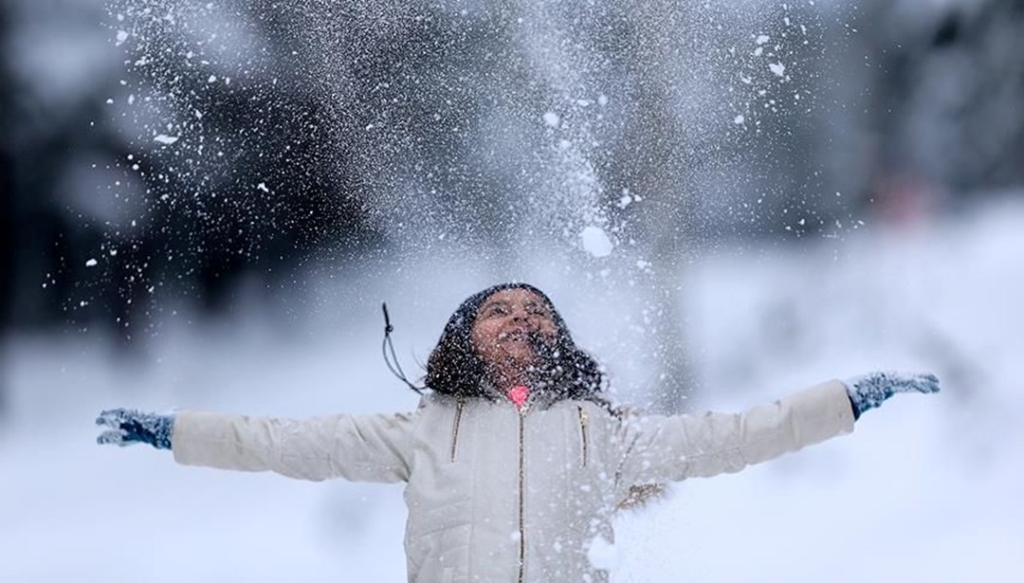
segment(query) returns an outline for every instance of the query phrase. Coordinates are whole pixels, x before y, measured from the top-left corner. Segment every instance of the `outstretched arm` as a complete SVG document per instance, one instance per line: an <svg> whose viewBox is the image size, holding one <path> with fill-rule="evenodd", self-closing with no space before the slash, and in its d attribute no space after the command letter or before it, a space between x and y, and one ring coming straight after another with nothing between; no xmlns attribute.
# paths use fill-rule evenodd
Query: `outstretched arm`
<svg viewBox="0 0 1024 583"><path fill-rule="evenodd" d="M739 471L749 465L769 460L791 451L852 431L855 419L863 412L878 405L893 394L901 392L937 392L939 380L932 375L901 375L893 373L873 373L845 381L832 381L799 392L768 405L759 406L738 414L706 413L702 415L654 416L640 417L623 425L625 454L622 461L621 484L625 487L641 484L659 483Z"/></svg>
<svg viewBox="0 0 1024 583"><path fill-rule="evenodd" d="M184 464L245 471L271 471L299 479L316 480L338 477L356 481L392 482L407 480L409 472L409 440L414 416L401 414L355 416L339 415L303 420L280 419L219 414L206 412L183 412L173 415L158 415L123 409L102 412L96 423L109 427L98 437L98 442L125 445L147 443L161 449L171 449L177 462Z"/></svg>

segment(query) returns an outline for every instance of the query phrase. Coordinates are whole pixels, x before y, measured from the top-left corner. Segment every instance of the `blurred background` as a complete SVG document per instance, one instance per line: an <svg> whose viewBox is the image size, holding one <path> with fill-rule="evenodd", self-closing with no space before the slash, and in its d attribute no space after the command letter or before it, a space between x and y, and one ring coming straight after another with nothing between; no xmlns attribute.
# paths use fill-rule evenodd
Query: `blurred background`
<svg viewBox="0 0 1024 583"><path fill-rule="evenodd" d="M1017 581L1024 567L1022 339L1024 271L1024 2L1017 0L636 2L299 0L0 0L0 537L2 581L91 581L130 571L141 581L403 580L401 489L355 484L300 485L274 476L242 476L176 468L164 452L96 448L92 420L102 407L193 408L293 416L412 409L417 398L389 374L380 356L382 300L389 304L403 367L416 379L446 319L464 297L499 280L527 280L550 292L578 338L609 370L613 399L667 412L739 409L825 379L885 368L932 370L945 382L940 397L902 399L861 420L854 436L733 476L681 485L667 502L621 519L615 581L909 581Z"/></svg>

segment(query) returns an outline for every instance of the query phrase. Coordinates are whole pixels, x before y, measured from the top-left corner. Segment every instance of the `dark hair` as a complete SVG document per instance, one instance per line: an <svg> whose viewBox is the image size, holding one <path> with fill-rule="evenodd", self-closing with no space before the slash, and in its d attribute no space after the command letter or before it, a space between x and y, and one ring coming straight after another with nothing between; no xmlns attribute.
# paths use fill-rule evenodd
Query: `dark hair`
<svg viewBox="0 0 1024 583"><path fill-rule="evenodd" d="M509 289L523 289L533 292L543 299L550 310L558 332L554 345L540 351L543 362L538 373L538 389L545 391L551 402L564 399L589 400L605 404L605 399L601 396L605 383L605 375L593 358L575 345L565 323L548 296L535 287L524 283L507 283L490 287L466 299L449 319L438 343L428 358L425 382L427 387L437 393L462 398L478 397L493 398L483 387L486 377L485 365L472 343L471 331L479 309L488 297L497 292Z"/></svg>

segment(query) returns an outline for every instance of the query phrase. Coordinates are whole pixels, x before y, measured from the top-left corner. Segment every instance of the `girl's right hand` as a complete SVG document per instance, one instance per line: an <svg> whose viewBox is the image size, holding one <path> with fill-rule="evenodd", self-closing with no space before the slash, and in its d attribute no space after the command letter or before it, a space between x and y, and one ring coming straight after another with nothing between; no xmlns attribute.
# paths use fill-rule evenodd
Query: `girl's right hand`
<svg viewBox="0 0 1024 583"><path fill-rule="evenodd" d="M130 409L119 408L102 411L96 421L97 425L108 428L97 437L97 444L115 444L121 446L126 446L138 443L146 443L158 449L171 449L171 440L174 419L173 415L167 415L148 413Z"/></svg>

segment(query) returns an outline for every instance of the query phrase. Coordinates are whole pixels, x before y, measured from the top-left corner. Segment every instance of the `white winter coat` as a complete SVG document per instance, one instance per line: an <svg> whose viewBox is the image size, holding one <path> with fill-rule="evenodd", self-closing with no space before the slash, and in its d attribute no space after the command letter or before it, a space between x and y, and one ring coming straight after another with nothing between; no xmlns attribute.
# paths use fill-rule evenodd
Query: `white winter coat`
<svg viewBox="0 0 1024 583"><path fill-rule="evenodd" d="M192 412L178 413L173 430L173 454L179 463L249 471L272 471L299 479L318 480L339 477L355 481L406 482L405 498L409 513L405 539L409 581L425 583L480 582L559 582L608 581L608 573L592 566L587 551L598 537L612 542L611 516L634 487L738 471L745 467L852 430L854 418L844 385L836 380L741 414L654 416L615 415L588 400L533 404L521 412L511 403L477 399L462 401L435 395L426 396L415 413L358 416L336 415L300 421Z"/></svg>

